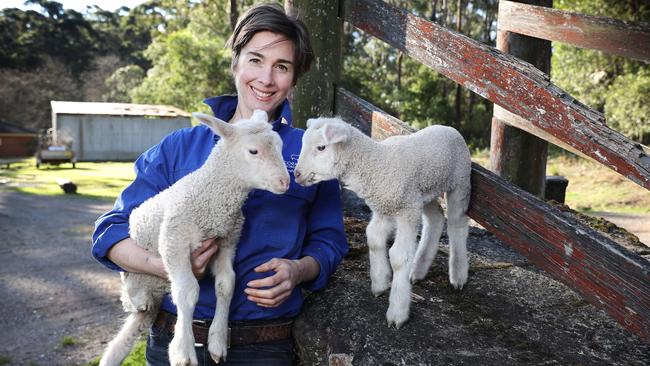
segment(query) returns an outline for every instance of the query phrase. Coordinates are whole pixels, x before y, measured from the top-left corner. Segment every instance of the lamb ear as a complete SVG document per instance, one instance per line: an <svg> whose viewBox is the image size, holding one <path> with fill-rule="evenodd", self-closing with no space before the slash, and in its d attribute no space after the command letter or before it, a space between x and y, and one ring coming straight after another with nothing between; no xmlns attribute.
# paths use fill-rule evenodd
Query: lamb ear
<svg viewBox="0 0 650 366"><path fill-rule="evenodd" d="M201 113L196 113L196 112L192 115L203 124L210 128L213 132L222 138L228 138L234 134L234 127L228 123L213 116Z"/></svg>
<svg viewBox="0 0 650 366"><path fill-rule="evenodd" d="M347 141L350 137L350 129L346 124L342 123L328 123L323 126L322 133L324 139L327 144L332 144Z"/></svg>
<svg viewBox="0 0 650 366"><path fill-rule="evenodd" d="M269 120L268 114L265 111L256 109L255 111L254 109L251 119L254 120L259 120L264 122L268 122Z"/></svg>

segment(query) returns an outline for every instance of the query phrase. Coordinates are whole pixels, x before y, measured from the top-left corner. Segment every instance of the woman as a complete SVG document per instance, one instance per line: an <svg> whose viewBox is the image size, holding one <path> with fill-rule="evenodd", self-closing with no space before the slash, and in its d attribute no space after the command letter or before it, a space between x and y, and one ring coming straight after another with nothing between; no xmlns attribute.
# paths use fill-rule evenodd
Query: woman
<svg viewBox="0 0 650 366"><path fill-rule="evenodd" d="M228 43L233 52L232 69L238 95L209 98L205 100L217 117L234 123L250 116L255 108L266 111L274 128L284 141L283 155L292 179L290 188L283 196L260 190L252 191L242 210L246 219L235 259L236 284L230 309L231 345L226 365L290 365L294 359L290 331L291 321L300 312L303 301L301 289L316 290L322 289L348 249L342 222L339 183L331 180L309 188L298 187L293 178L293 169L300 151L303 131L291 127L291 109L286 97L299 78L308 70L313 58L307 30L302 22L288 16L278 4L268 4L252 7L240 19ZM130 212L144 201L202 165L218 138L206 127L198 126L174 132L142 155L135 163L137 178L119 196L113 209L98 219L93 237L93 256L111 269L152 274L167 278L161 259L141 249L128 236L128 220ZM207 240L192 255L192 266L200 285L200 294L194 315L196 348L199 365L214 365L205 345L209 320L213 318L215 307L214 278L205 274L207 264L219 248L214 240ZM168 295L148 336L146 356L148 365L168 365L167 347L171 339L176 310Z"/></svg>

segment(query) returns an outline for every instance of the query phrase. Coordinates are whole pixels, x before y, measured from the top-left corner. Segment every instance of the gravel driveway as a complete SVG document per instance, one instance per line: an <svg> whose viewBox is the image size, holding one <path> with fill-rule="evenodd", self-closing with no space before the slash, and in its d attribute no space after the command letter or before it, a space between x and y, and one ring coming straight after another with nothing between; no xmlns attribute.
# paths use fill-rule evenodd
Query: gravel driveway
<svg viewBox="0 0 650 366"><path fill-rule="evenodd" d="M2 312L0 319L0 358L9 359L8 365L83 365L100 354L121 323L123 315L119 301L119 276L100 265L90 256L91 238L94 221L100 214L111 208L111 203L72 196L41 196L18 194L0 187L0 308Z"/></svg>

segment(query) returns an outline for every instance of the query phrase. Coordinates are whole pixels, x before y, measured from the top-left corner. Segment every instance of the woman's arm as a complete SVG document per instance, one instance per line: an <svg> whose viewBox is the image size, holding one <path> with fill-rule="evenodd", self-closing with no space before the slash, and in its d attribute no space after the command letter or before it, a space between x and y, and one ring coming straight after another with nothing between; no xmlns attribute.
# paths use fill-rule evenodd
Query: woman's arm
<svg viewBox="0 0 650 366"><path fill-rule="evenodd" d="M167 279L167 273L165 269L161 258L137 245L134 240L129 237L113 245L107 254L107 258L128 272L145 273ZM201 246L191 253L191 259L193 274L198 278L203 278L211 259L218 249L217 241L209 239L202 242Z"/></svg>
<svg viewBox="0 0 650 366"><path fill-rule="evenodd" d="M163 278L168 278L161 258L137 245L134 240L130 238L126 238L112 246L107 255L108 259L115 263L123 269L128 272L145 273L154 275Z"/></svg>

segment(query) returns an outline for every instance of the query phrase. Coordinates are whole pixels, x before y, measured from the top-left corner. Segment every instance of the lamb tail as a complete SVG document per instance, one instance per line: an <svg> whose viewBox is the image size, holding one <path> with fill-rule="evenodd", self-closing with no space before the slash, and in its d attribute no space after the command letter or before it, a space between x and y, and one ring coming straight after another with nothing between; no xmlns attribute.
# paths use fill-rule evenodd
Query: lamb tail
<svg viewBox="0 0 650 366"><path fill-rule="evenodd" d="M132 313L128 316L119 332L109 344L101 359L99 366L119 366L123 360L130 352L134 342L144 330L149 328L153 322L156 311L140 312Z"/></svg>

